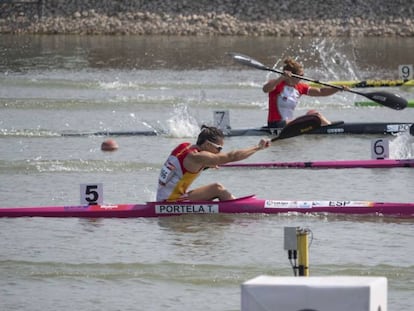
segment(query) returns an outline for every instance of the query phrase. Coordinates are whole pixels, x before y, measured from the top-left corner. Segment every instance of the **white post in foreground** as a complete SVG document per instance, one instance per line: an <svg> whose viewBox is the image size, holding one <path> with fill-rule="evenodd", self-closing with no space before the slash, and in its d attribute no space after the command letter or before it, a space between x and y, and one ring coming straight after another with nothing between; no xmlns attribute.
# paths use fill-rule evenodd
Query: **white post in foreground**
<svg viewBox="0 0 414 311"><path fill-rule="evenodd" d="M250 280L242 284L241 289L241 311L305 311L387 311L387 279L384 277L348 277L344 276L316 277L284 277L266 276L262 275Z"/></svg>

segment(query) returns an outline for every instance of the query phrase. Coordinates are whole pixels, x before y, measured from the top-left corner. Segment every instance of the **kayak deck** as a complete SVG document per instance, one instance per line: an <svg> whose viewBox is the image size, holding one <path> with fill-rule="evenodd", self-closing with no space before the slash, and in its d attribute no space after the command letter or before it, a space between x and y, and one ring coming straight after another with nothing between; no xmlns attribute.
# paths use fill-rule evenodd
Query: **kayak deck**
<svg viewBox="0 0 414 311"><path fill-rule="evenodd" d="M393 134L409 131L410 127L414 124L414 122L375 122L371 123L345 122L340 121L330 125L321 127L306 133L306 135L319 134L378 134L376 135ZM166 132L153 130L143 131L109 131L87 132L80 133L78 132L65 132L61 133L61 136L68 137L93 136L150 136L169 135ZM226 131L225 135L230 137L237 136L252 136L275 135L280 134L281 128L258 127L256 128L234 129Z"/></svg>

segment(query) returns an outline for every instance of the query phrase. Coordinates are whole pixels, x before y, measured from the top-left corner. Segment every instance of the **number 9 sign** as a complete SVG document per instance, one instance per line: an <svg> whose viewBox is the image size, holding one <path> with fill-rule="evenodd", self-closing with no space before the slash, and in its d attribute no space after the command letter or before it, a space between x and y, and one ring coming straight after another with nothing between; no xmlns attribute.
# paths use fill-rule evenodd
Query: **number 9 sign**
<svg viewBox="0 0 414 311"><path fill-rule="evenodd" d="M399 65L398 72L399 70L399 78L402 80L409 80L413 79L413 65Z"/></svg>

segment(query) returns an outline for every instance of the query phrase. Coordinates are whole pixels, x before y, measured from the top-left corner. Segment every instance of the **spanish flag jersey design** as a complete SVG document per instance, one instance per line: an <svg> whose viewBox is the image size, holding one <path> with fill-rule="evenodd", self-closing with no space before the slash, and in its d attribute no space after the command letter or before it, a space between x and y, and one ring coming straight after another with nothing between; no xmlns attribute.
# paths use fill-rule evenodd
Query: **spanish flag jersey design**
<svg viewBox="0 0 414 311"><path fill-rule="evenodd" d="M294 110L298 103L300 96L304 94L307 95L310 87L308 84L300 82L295 85L294 87L287 85L285 81L283 81L277 85L274 90L269 93L268 114L268 123L281 121L289 119L289 120L293 119L293 114Z"/></svg>
<svg viewBox="0 0 414 311"><path fill-rule="evenodd" d="M160 173L156 201L174 201L184 199L184 196L192 182L199 176L201 170L197 172L191 172L185 169L183 163L186 156L190 153L198 152L199 150L190 143L186 142L179 145L173 150L162 168Z"/></svg>

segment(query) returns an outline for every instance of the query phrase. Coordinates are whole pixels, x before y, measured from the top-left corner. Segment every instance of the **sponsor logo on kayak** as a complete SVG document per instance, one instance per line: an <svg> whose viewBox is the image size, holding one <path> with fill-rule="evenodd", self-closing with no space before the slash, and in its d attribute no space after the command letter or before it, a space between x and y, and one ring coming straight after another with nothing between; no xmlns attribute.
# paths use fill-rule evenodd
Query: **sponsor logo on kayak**
<svg viewBox="0 0 414 311"><path fill-rule="evenodd" d="M333 128L325 130L328 132L326 133L333 133L331 134L338 133L342 133L344 132L344 128Z"/></svg>
<svg viewBox="0 0 414 311"><path fill-rule="evenodd" d="M271 200L267 200L266 199L264 208L312 208L312 201L283 201Z"/></svg>
<svg viewBox="0 0 414 311"><path fill-rule="evenodd" d="M318 206L338 207L340 208L343 207L367 207L372 206L373 203L372 202L364 201L314 201L313 204L315 207Z"/></svg>
<svg viewBox="0 0 414 311"><path fill-rule="evenodd" d="M308 127L301 129L300 128L300 133L305 133L310 131L314 129L314 127L312 126L308 126Z"/></svg>
<svg viewBox="0 0 414 311"><path fill-rule="evenodd" d="M89 205L84 205L80 206L63 206L63 208L65 211L72 210L85 210L89 209Z"/></svg>
<svg viewBox="0 0 414 311"><path fill-rule="evenodd" d="M388 123L386 132L400 132L407 131L411 125L412 124L389 124Z"/></svg>
<svg viewBox="0 0 414 311"><path fill-rule="evenodd" d="M65 206L63 207L65 211L78 211L83 210L88 211L86 210L92 211L107 210L118 209L121 207L118 205L83 205L81 206Z"/></svg>
<svg viewBox="0 0 414 311"><path fill-rule="evenodd" d="M184 214L189 213L200 214L207 213L205 214L212 213L217 213L219 212L219 208L218 204L159 204L155 205L155 210L156 214Z"/></svg>
<svg viewBox="0 0 414 311"><path fill-rule="evenodd" d="M100 205L99 207L102 209L116 209L120 206L116 205Z"/></svg>
<svg viewBox="0 0 414 311"><path fill-rule="evenodd" d="M340 208L347 207L369 207L373 205L373 203L368 201L284 201L270 200L266 200L264 208L282 208L280 209L287 208L302 208L323 207L336 207Z"/></svg>

